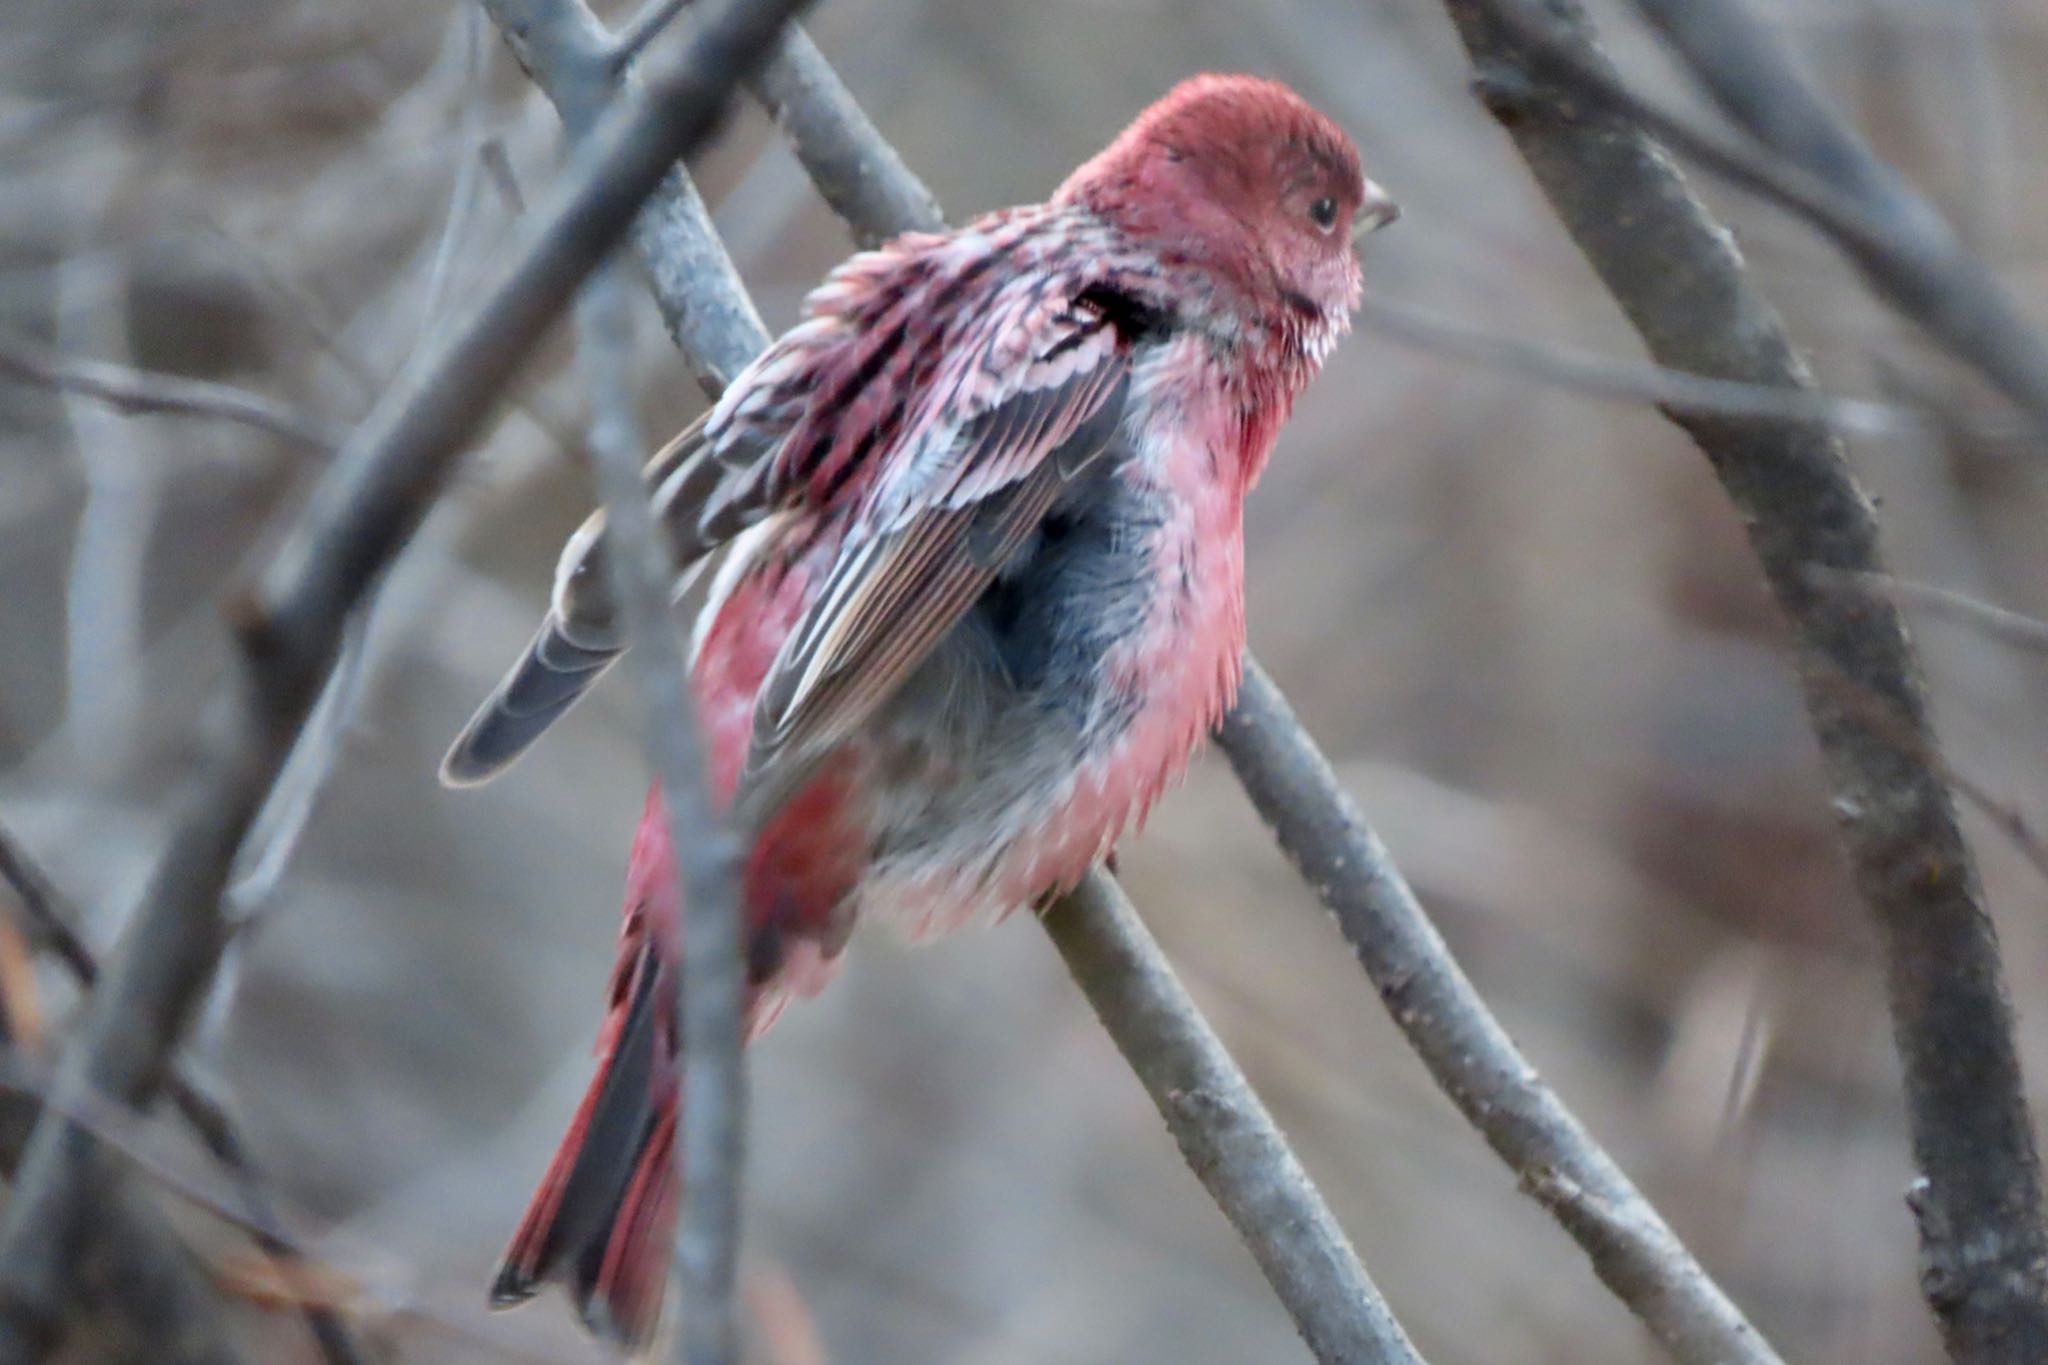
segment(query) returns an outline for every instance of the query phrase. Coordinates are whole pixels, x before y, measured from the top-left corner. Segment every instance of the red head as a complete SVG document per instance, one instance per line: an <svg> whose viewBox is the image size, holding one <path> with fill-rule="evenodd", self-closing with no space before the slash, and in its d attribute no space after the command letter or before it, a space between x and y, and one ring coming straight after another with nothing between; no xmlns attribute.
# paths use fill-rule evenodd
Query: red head
<svg viewBox="0 0 2048 1365"><path fill-rule="evenodd" d="M1191 266L1224 288L1223 306L1249 307L1256 317L1280 319L1318 350L1346 326L1361 290L1353 233L1382 225L1396 214L1392 200L1362 174L1357 150L1339 127L1283 84L1245 75L1202 75L1184 81L1146 110L1105 150L1079 168L1060 189L1054 201L1087 206L1156 250L1169 266Z"/></svg>

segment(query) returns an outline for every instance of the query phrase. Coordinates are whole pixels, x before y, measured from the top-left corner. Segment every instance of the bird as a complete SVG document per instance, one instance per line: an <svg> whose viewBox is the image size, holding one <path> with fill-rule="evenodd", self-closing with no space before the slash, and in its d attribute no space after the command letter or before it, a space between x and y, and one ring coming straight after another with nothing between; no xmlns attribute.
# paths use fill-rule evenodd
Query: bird
<svg viewBox="0 0 2048 1365"><path fill-rule="evenodd" d="M1175 85L1040 203L995 211L947 232L913 232L845 260L806 299L802 316L646 467L648 494L680 574L694 575L720 554L690 640L691 682L711 787L740 843L748 1037L834 976L857 918L889 922L916 940L1041 904L1077 883L1138 824L1235 698L1245 640L1243 506L1300 394L1348 328L1363 291L1356 240L1399 213L1338 124L1284 84L1250 75L1202 74ZM627 861L624 919L596 1050L597 1072L507 1249L491 1291L502 1307L561 1281L589 1331L635 1350L658 1326L677 1214L680 892L659 784L650 792ZM599 511L565 545L546 618L523 655L462 730L441 766L449 786L494 777L587 692L626 646L605 570L606 529Z"/></svg>

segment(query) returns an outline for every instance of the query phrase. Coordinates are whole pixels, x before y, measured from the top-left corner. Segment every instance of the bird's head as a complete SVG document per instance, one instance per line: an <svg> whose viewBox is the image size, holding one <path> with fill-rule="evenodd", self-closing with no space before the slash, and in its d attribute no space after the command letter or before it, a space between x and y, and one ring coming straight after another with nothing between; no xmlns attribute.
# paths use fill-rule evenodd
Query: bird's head
<svg viewBox="0 0 2048 1365"><path fill-rule="evenodd" d="M1245 75L1201 75L1183 82L1138 116L1114 142L1068 177L1055 200L1087 207L1154 251L1170 270L1193 269L1218 288L1218 303L1296 329L1317 355L1346 328L1362 289L1353 238L1393 220L1398 210L1384 191L1364 176L1355 146L1339 127L1284 84Z"/></svg>

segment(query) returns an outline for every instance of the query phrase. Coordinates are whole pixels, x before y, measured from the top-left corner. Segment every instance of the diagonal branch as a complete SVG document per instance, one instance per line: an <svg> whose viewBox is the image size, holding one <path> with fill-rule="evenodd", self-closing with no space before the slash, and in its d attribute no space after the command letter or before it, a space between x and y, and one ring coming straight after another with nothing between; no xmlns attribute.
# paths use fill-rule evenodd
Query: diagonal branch
<svg viewBox="0 0 2048 1365"><path fill-rule="evenodd" d="M1216 735L1249 797L1304 880L1316 888L1393 1017L1439 1085L1517 1177L1521 1188L1549 1210L1587 1252L1604 1283L1639 1315L1676 1359L1701 1365L1775 1365L1778 1359L1619 1168L1543 1081L1482 1002L1389 855L1265 671L1249 659L1237 705Z"/></svg>
<svg viewBox="0 0 2048 1365"><path fill-rule="evenodd" d="M822 199L844 220L853 226L862 247L876 246L909 227L932 231L944 226L938 201L882 136L801 25L792 24L771 56L746 83L796 149ZM623 71L688 0L651 0L617 34L610 47L613 69Z"/></svg>
<svg viewBox="0 0 2048 1365"><path fill-rule="evenodd" d="M1809 88L1783 48L1737 0L1637 0L1637 7L1660 29L1723 111L1778 157L1811 175L1858 208L1876 231L1868 236L1836 235L1836 240L1875 291L1952 353L1969 363L2041 425L2048 426L2048 339L2022 312L1993 274L1969 254L1935 206L1886 163Z"/></svg>
<svg viewBox="0 0 2048 1365"><path fill-rule="evenodd" d="M1828 237L1880 296L1995 385L2037 425L2048 424L2048 338L2028 320L1994 276L1966 251L1944 218L1815 98L1768 35L1726 0L1637 0L1638 6L1659 26L1726 112L1758 139L1759 145L1693 125L1635 91L1600 57L1525 2L1488 7L1503 36L1521 55L1521 65L1480 64L1475 75L1480 85L1521 84L1544 75L1591 109L1634 124L1717 175L1789 209ZM1504 86L1495 94L1511 100L1517 92Z"/></svg>
<svg viewBox="0 0 2048 1365"><path fill-rule="evenodd" d="M716 394L765 343L765 329L686 169L679 164L671 167L636 216L631 238L668 330L707 393ZM553 103L571 139L580 139L606 108L622 81L613 40L586 4L560 4L553 0L482 0L524 70Z"/></svg>
<svg viewBox="0 0 2048 1365"><path fill-rule="evenodd" d="M147 889L141 910L59 1062L53 1107L36 1126L14 1195L0 1214L0 1360L38 1360L55 1345L69 1284L91 1237L93 1196L114 1181L114 1170L91 1137L61 1116L79 1096L103 1095L140 1106L162 1085L168 1059L210 981L232 930L222 904L230 864L336 656L345 620L420 524L462 449L581 280L602 259L673 162L705 139L735 81L766 52L795 0L730 0L706 5L690 39L647 82L599 119L498 282L437 346L410 383L387 394L344 447L235 617L245 659L227 708L229 724Z"/></svg>
<svg viewBox="0 0 2048 1365"><path fill-rule="evenodd" d="M0 333L0 374L27 384L84 395L130 414L159 414L207 418L246 426L320 452L330 452L341 443L342 429L258 393L216 382L144 371L99 360L68 358L55 354L22 337Z"/></svg>
<svg viewBox="0 0 2048 1365"><path fill-rule="evenodd" d="M1337 1222L1248 1082L1178 979L1164 954L1115 880L1099 871L1043 913L1041 921L1072 976L1158 1109L1184 1158L1245 1242L1317 1361L1421 1365L1420 1358L1373 1285Z"/></svg>
<svg viewBox="0 0 2048 1365"><path fill-rule="evenodd" d="M938 200L883 137L823 55L801 27L792 27L769 62L765 63L748 86L780 125L818 191L835 213L851 226L862 247L873 247L908 230L938 230L945 225Z"/></svg>
<svg viewBox="0 0 2048 1365"><path fill-rule="evenodd" d="M1936 744L1916 661L1897 608L1886 599L1856 601L1817 586L1812 569L1883 574L1875 510L1851 475L1840 440L1820 422L1671 414L1705 454L1739 516L1794 638L1801 682L1856 882L1878 929L1918 1171L1913 1204L1920 1226L1922 1283L1953 1358L1962 1363L2048 1359L2048 1231L2044 1231L2040 1166L2026 1108L1999 948L1951 792L1924 757ZM1813 387L1775 312L1754 288L1730 234L1710 217L1658 146L1627 118L1588 112L1576 71L1614 74L1577 9L1534 9L1515 0L1446 0L1450 15L1483 78L1481 95L1508 132L1567 229L1661 366L1811 394ZM1840 679L1898 721L1904 733L1841 701ZM1541 24L1545 53L1534 58L1520 35ZM1551 58L1569 52L1569 71Z"/></svg>

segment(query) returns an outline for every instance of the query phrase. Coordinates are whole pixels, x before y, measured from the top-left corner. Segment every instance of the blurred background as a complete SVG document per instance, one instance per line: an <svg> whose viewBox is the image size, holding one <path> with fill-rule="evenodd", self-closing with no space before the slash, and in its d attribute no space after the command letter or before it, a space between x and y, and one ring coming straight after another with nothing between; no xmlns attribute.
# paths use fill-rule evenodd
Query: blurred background
<svg viewBox="0 0 2048 1365"><path fill-rule="evenodd" d="M1392 337L1367 318L1303 401L1249 513L1251 636L1519 1042L1791 1360L1884 1365L1938 1356L1915 1282L1902 1106L1871 936L1845 876L1778 624L1734 519L1694 450L1649 408L1592 399ZM586 512L581 398L558 335L362 624L335 769L294 856L247 869L252 924L196 1044L311 1248L360 1287L351 1301L392 1361L599 1360L555 1295L508 1316L482 1307L493 1263L585 1083L630 834L647 783L632 687L615 680L497 786L451 794L433 780L441 748L528 634L562 538ZM353 421L481 281L558 158L558 123L466 3L8 0L0 49L0 329L49 351L244 386L327 423ZM1304 1358L1290 1327L1032 923L913 950L870 932L825 997L792 1011L754 1052L746 1285L760 1362L1267 1362ZM812 31L953 216L1038 197L1180 75L1243 68L1286 78L1347 126L1406 216L1367 250L1369 296L1521 342L1635 359L1631 336L1466 90L1466 63L1435 0L831 0ZM143 415L0 377L0 820L42 861L103 945L117 934L208 737L202 720L228 659L216 603L274 516L300 499L324 457L243 425ZM1340 940L1212 757L1123 850L1126 884L1317 1177L1396 1310L1433 1364L1655 1361L1660 1355L1413 1062ZM1830 251L1781 214L1704 183L1830 390L1928 411L1853 439L1899 574L2048 613L2048 484L2004 411L1870 302ZM1767 0L1762 8L1834 97L2041 315L2048 318L2048 9L2019 0ZM2024 821L2048 819L2045 662L1953 621L1916 616L1951 763ZM697 170L771 329L850 245L758 110L745 108ZM2048 882L1976 808L1969 811L2038 1096L2048 1061ZM639 390L653 435L690 418L698 392L642 299ZM1623 6L1595 6L1611 48L1640 87L1709 119ZM256 1359L311 1360L300 1323L250 1302L236 1314ZM226 1281L249 1254L214 1218L164 1200ZM205 1170L173 1124L136 1135L170 1168ZM46 970L38 1003L54 1027L73 998Z"/></svg>

